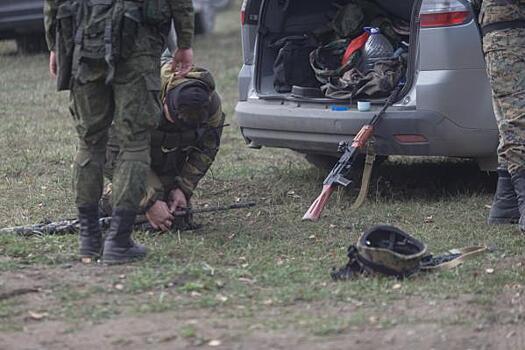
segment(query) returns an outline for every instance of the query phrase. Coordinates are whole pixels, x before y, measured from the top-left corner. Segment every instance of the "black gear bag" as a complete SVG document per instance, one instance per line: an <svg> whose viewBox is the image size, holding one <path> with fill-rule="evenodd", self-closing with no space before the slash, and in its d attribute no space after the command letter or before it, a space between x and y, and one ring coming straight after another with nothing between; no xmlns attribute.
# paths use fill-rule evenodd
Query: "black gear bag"
<svg viewBox="0 0 525 350"><path fill-rule="evenodd" d="M309 56L312 51L316 49L318 45L315 39L306 35L297 35L284 37L274 42L271 46L279 51L273 66L274 78L274 87L277 92L284 93L291 91L293 85L304 87L313 87L318 88L319 86L309 62Z"/></svg>

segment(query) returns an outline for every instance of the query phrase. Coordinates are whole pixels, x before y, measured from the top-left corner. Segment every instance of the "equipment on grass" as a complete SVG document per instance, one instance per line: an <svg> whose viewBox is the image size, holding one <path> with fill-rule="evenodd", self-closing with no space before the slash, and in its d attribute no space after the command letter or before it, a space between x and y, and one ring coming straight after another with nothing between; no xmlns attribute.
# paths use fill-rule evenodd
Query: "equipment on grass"
<svg viewBox="0 0 525 350"><path fill-rule="evenodd" d="M335 267L331 273L332 280L345 280L364 275L369 275L377 273L398 278L404 278L412 275L420 271L426 272L452 269L463 263L466 259L479 255L487 250L487 246L476 246L452 250L447 254L436 256L427 253L427 246L422 242L396 227L388 225L377 225L363 233L356 244L349 247L347 255L349 259L348 263L337 271Z"/></svg>
<svg viewBox="0 0 525 350"><path fill-rule="evenodd" d="M0 229L0 234L9 234L13 233L24 236L54 234L70 234L78 232L80 224L79 219L70 219L56 222L48 221L38 224L23 226L11 227ZM191 208L174 212L173 215L179 217L187 216L193 214L223 211L252 207L256 205L256 203L252 201L248 202L235 203L227 206L218 206L198 208L195 209ZM153 230L152 226L151 226L144 215L141 215L136 218L134 225L134 230L145 230L143 231ZM98 220L102 229L107 229L110 227L112 218L110 217L103 217Z"/></svg>

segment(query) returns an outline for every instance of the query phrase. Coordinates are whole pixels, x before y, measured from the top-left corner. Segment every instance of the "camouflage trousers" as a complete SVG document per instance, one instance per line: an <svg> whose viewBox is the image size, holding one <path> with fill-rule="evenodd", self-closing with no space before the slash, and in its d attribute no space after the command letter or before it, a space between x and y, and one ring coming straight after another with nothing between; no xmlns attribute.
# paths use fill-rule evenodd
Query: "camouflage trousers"
<svg viewBox="0 0 525 350"><path fill-rule="evenodd" d="M492 89L494 111L499 129L498 161L507 168L512 175L525 168L525 28L514 28L495 31L487 33L483 40L483 48L485 55L488 75ZM518 20L525 20L525 0L483 0L480 18L481 25Z"/></svg>
<svg viewBox="0 0 525 350"><path fill-rule="evenodd" d="M104 63L86 64L72 85L70 97L70 109L79 139L76 158L74 164L74 173L73 186L76 193L76 206L93 205L98 204L103 188L103 172L106 155L106 145L108 141L108 131L112 125L120 149L113 178L113 199L114 207L137 210L145 192L145 184L150 166L150 132L157 124L161 109L158 97L160 85L159 57L143 55L118 62L113 81L106 85L106 67Z"/></svg>
<svg viewBox="0 0 525 350"><path fill-rule="evenodd" d="M512 175L525 167L525 29L515 29L502 32L494 33L491 38L507 35L496 45L485 45L488 75L492 88L494 110L499 130L499 138L498 157L500 164L506 165ZM521 42L521 46L511 44Z"/></svg>

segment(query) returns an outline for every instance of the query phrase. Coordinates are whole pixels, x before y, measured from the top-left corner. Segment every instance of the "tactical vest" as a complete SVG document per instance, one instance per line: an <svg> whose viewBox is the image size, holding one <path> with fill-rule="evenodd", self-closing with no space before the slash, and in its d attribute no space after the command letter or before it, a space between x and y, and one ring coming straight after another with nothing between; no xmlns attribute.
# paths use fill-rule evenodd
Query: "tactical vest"
<svg viewBox="0 0 525 350"><path fill-rule="evenodd" d="M160 29L169 24L170 14L169 7L165 0L137 0L133 1L115 0L63 0L58 3L56 18L57 22L57 39L59 62L59 68L63 69L59 74L59 90L68 90L71 78L78 78L85 62L94 61L103 61L108 65L106 83L112 82L116 62L121 58L128 58L135 48L137 35L141 27L146 25L155 27Z"/></svg>
<svg viewBox="0 0 525 350"><path fill-rule="evenodd" d="M479 19L483 36L487 35L489 33L508 29L525 28L525 0L508 0L504 1L488 0L483 0Z"/></svg>

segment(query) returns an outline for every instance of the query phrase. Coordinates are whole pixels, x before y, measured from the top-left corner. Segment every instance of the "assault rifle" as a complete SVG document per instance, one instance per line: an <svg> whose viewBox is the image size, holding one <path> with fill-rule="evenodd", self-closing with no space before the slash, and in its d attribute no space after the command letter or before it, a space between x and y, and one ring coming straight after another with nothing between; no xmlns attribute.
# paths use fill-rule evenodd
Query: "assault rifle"
<svg viewBox="0 0 525 350"><path fill-rule="evenodd" d="M38 224L23 226L11 227L0 229L0 234L4 234L13 233L25 236L36 235L69 234L79 232L79 219L71 219L54 222L50 221ZM197 208L196 209L190 208L174 212L173 215L178 217L187 216L193 214L222 211L252 207L257 204L254 202L241 202L226 206L220 206ZM135 221L134 229L146 231L153 229L144 215L138 215ZM111 217L103 217L99 219L100 226L103 230L108 229L111 223Z"/></svg>
<svg viewBox="0 0 525 350"><path fill-rule="evenodd" d="M334 167L323 182L323 188L321 193L313 202L307 212L303 215L303 220L318 221L323 210L335 189L335 185L346 187L353 182L347 178L352 169L355 160L361 151L373 135L375 127L381 119L387 109L395 102L402 85L398 85L392 92L382 108L378 113L374 115L369 123L362 126L360 130L353 139L351 143L346 141L339 142L338 150L342 155Z"/></svg>

